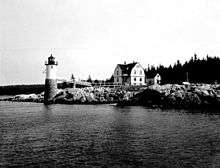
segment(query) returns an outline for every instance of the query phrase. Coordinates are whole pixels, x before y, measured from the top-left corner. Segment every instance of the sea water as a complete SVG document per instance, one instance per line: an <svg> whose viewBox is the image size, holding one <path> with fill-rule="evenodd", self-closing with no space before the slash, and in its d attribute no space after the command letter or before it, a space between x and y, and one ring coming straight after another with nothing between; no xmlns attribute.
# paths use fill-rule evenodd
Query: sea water
<svg viewBox="0 0 220 168"><path fill-rule="evenodd" d="M202 111L171 110L151 109L139 106L121 107L117 107L109 105L50 105L46 106L40 103L4 102L0 102L0 167L103 167L170 167L220 167L220 115Z"/></svg>

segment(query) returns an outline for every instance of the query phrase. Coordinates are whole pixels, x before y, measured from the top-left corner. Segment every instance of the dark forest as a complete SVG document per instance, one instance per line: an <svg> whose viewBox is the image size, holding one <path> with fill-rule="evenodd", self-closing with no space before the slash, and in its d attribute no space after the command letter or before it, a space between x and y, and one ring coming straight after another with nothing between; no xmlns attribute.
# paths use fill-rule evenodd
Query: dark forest
<svg viewBox="0 0 220 168"><path fill-rule="evenodd" d="M198 59L196 54L195 53L193 58L192 56L191 59L183 64L181 64L179 60L172 66L170 65L169 67L165 67L162 65L156 66L158 67L150 66L146 69L145 69L147 78L148 77L158 73L161 75L163 84L168 83L176 83L178 84L187 81L191 83L208 83L212 84L216 83L220 83L220 74L219 76L220 68L220 58L216 57L211 57L207 55L206 58L200 59Z"/></svg>

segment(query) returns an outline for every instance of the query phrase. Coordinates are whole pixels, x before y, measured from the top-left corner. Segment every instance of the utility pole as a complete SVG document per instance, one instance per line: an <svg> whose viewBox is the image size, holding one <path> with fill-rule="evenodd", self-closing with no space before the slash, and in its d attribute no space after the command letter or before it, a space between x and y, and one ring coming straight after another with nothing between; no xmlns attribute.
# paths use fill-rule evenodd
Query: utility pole
<svg viewBox="0 0 220 168"><path fill-rule="evenodd" d="M186 72L186 81L189 82L188 72Z"/></svg>

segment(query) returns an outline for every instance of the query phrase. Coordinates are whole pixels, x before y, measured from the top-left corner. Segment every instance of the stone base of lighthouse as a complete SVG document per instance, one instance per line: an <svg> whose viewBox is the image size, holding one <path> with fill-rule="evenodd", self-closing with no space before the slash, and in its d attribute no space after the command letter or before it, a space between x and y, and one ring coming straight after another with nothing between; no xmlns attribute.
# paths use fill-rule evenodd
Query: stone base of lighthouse
<svg viewBox="0 0 220 168"><path fill-rule="evenodd" d="M55 79L46 79L45 82L45 89L44 98L44 102L45 104L49 104L52 103L53 99L57 93L57 80Z"/></svg>

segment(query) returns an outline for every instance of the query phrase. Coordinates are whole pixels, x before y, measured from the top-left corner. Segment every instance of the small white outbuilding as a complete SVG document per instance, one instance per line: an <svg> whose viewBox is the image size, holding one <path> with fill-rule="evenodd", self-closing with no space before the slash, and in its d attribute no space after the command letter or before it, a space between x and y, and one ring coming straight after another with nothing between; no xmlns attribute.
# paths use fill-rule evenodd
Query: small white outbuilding
<svg viewBox="0 0 220 168"><path fill-rule="evenodd" d="M161 78L160 74L156 73L158 74L153 74L150 76L146 76L146 83L148 86L151 85L161 84Z"/></svg>

